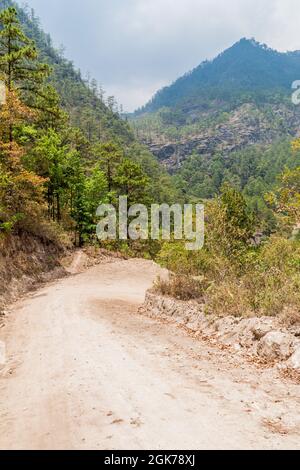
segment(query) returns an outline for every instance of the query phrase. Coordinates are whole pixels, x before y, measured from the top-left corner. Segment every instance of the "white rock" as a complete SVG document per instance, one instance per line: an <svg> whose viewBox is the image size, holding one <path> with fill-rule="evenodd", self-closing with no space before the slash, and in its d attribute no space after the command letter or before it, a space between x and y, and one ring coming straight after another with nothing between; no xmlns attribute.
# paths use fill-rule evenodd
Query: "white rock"
<svg viewBox="0 0 300 470"><path fill-rule="evenodd" d="M262 338L274 329L274 320L273 318L267 319L258 319L254 318L251 326L251 330L254 336L255 340L259 340Z"/></svg>
<svg viewBox="0 0 300 470"><path fill-rule="evenodd" d="M287 362L286 365L289 367L287 368L295 369L300 371L300 347L298 347L294 353Z"/></svg>
<svg viewBox="0 0 300 470"><path fill-rule="evenodd" d="M203 306L194 301L182 301L160 295L152 291L147 291L144 309L150 313L152 317L171 318L178 323L186 326L193 331L209 336L216 342L231 346L238 352L246 349L270 361L276 361L287 367L287 362L282 363L290 358L290 363L292 368L300 368L300 340L296 338L294 331L290 330L284 332L276 318L270 317L237 318L232 316L228 316L223 318L217 318L205 315Z"/></svg>
<svg viewBox="0 0 300 470"><path fill-rule="evenodd" d="M259 342L257 348L257 352L260 356L270 360L274 360L276 359L283 360L287 360L294 353L295 347L295 337L292 335L287 333L283 333L279 331L273 331L266 334Z"/></svg>

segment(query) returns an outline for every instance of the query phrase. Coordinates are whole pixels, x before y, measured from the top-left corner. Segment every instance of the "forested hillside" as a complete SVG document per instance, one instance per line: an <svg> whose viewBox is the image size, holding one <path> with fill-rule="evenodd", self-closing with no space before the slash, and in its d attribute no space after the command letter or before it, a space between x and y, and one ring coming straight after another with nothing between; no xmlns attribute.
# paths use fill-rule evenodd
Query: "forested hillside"
<svg viewBox="0 0 300 470"><path fill-rule="evenodd" d="M13 5L18 10L18 16L25 34L34 41L37 47L39 60L48 64L52 67L52 72L49 80L58 92L61 99L61 104L65 110L69 113L71 125L82 129L89 140L105 140L112 138L126 144L133 141L133 136L127 123L119 118L118 111L118 106L113 97L108 97L104 104L104 90L92 79L86 79L82 77L80 70L77 70L72 62L64 57L63 53L55 49L50 35L45 33L40 26L39 20L35 15L34 11L28 7L21 8L14 2L10 0L1 0L0 3L1 10Z"/></svg>
<svg viewBox="0 0 300 470"><path fill-rule="evenodd" d="M155 195L155 200L167 200L176 194L167 173L162 171L157 161L144 147L137 143L127 123L119 115L115 101L112 97L105 101L101 90L94 80L88 81L83 79L79 71L52 46L51 38L41 30L38 20L32 11L20 8L9 0L1 0L0 27L0 79L6 84L6 102L0 109L1 170L0 191L0 229L2 235L25 231L44 238L57 241L67 237L73 242L81 244L85 241L90 241L95 237L96 209L101 202L116 202L118 195L127 195L130 202L151 202Z"/></svg>
<svg viewBox="0 0 300 470"><path fill-rule="evenodd" d="M194 153L205 159L216 153L221 153L225 156L231 153L256 144L271 145L275 140L296 136L300 123L300 109L291 103L292 84L300 75L300 52L280 53L252 40L243 39L211 61L207 61L169 86L157 92L153 99L131 117L132 126L138 139L147 144L150 149L170 171L177 171L187 157Z"/></svg>
<svg viewBox="0 0 300 470"><path fill-rule="evenodd" d="M300 152L291 150L290 140L276 141L270 146L256 145L225 155L219 152L214 154L208 159L195 153L188 157L174 178L175 184L187 194L189 199L195 200L204 199L211 199L219 194L223 185L228 184L242 192L249 206L254 212L259 220L258 224L262 230L274 228L274 218L272 212L268 207L265 200L265 194L275 188L278 183L278 178L286 168L295 169L300 165Z"/></svg>
<svg viewBox="0 0 300 470"><path fill-rule="evenodd" d="M210 199L219 194L223 183L229 183L244 194L251 206L260 218L265 219L272 225L269 212L264 201L264 194L273 188L285 167L294 168L299 164L299 155L291 152L289 142L298 135L300 126L300 107L291 103L292 84L300 75L300 52L279 53L253 40L242 39L213 60L204 62L169 86L157 92L153 99L131 117L131 123L137 138L144 142L166 168L175 175L176 186L184 191L188 199Z"/></svg>

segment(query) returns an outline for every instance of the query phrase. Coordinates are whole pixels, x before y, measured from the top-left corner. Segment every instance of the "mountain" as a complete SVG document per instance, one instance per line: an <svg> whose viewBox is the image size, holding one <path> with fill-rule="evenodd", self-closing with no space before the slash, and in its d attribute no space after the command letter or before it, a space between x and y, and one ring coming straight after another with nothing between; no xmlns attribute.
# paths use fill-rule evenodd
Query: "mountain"
<svg viewBox="0 0 300 470"><path fill-rule="evenodd" d="M136 113L154 112L163 107L185 106L190 103L196 105L204 104L211 99L224 101L235 100L244 100L252 95L258 100L265 101L276 93L285 94L290 91L292 82L300 77L300 51L285 53L275 51L251 39L243 38L238 42L211 61L205 61L193 70L177 80L170 86L158 91L151 101Z"/></svg>
<svg viewBox="0 0 300 470"><path fill-rule="evenodd" d="M239 151L248 146L258 144L270 145L278 139L296 135L300 126L300 108L291 104L292 83L300 77L300 51L283 53L275 51L251 39L242 39L211 61L205 61L192 71L180 78L170 86L158 91L151 101L135 113L131 119L137 137L144 142L166 167L173 172L178 170L192 153L196 153L205 157L220 152L224 155L235 151Z"/></svg>

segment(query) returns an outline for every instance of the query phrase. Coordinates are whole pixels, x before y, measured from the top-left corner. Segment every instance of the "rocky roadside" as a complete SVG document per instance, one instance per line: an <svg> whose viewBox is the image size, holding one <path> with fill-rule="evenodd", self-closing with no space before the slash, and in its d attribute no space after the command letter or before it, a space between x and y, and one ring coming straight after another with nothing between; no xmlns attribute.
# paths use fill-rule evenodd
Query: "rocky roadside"
<svg viewBox="0 0 300 470"><path fill-rule="evenodd" d="M150 290L146 295L145 304L140 308L140 313L146 314L153 318L172 321L185 328L196 336L206 339L212 344L220 345L234 350L236 354L248 355L267 365L276 366L285 372L300 373L300 325L287 327L276 318L270 317L237 318L230 316L222 318L210 318L204 314L202 305L194 301L182 301L160 295Z"/></svg>

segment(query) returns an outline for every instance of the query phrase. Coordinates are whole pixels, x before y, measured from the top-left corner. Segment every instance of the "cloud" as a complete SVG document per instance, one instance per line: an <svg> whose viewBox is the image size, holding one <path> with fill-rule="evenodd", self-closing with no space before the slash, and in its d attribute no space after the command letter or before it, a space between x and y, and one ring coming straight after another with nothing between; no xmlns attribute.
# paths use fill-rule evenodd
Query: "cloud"
<svg viewBox="0 0 300 470"><path fill-rule="evenodd" d="M171 82L181 75L199 64L204 59L211 58L243 37L253 37L279 50L300 49L298 17L298 0L119 0L51 0L51 4L42 0L27 0L41 18L42 26L50 32L56 44L65 44L66 54L84 71L88 71L102 84L109 94L114 94L119 102L129 111L145 103L158 88Z"/></svg>

